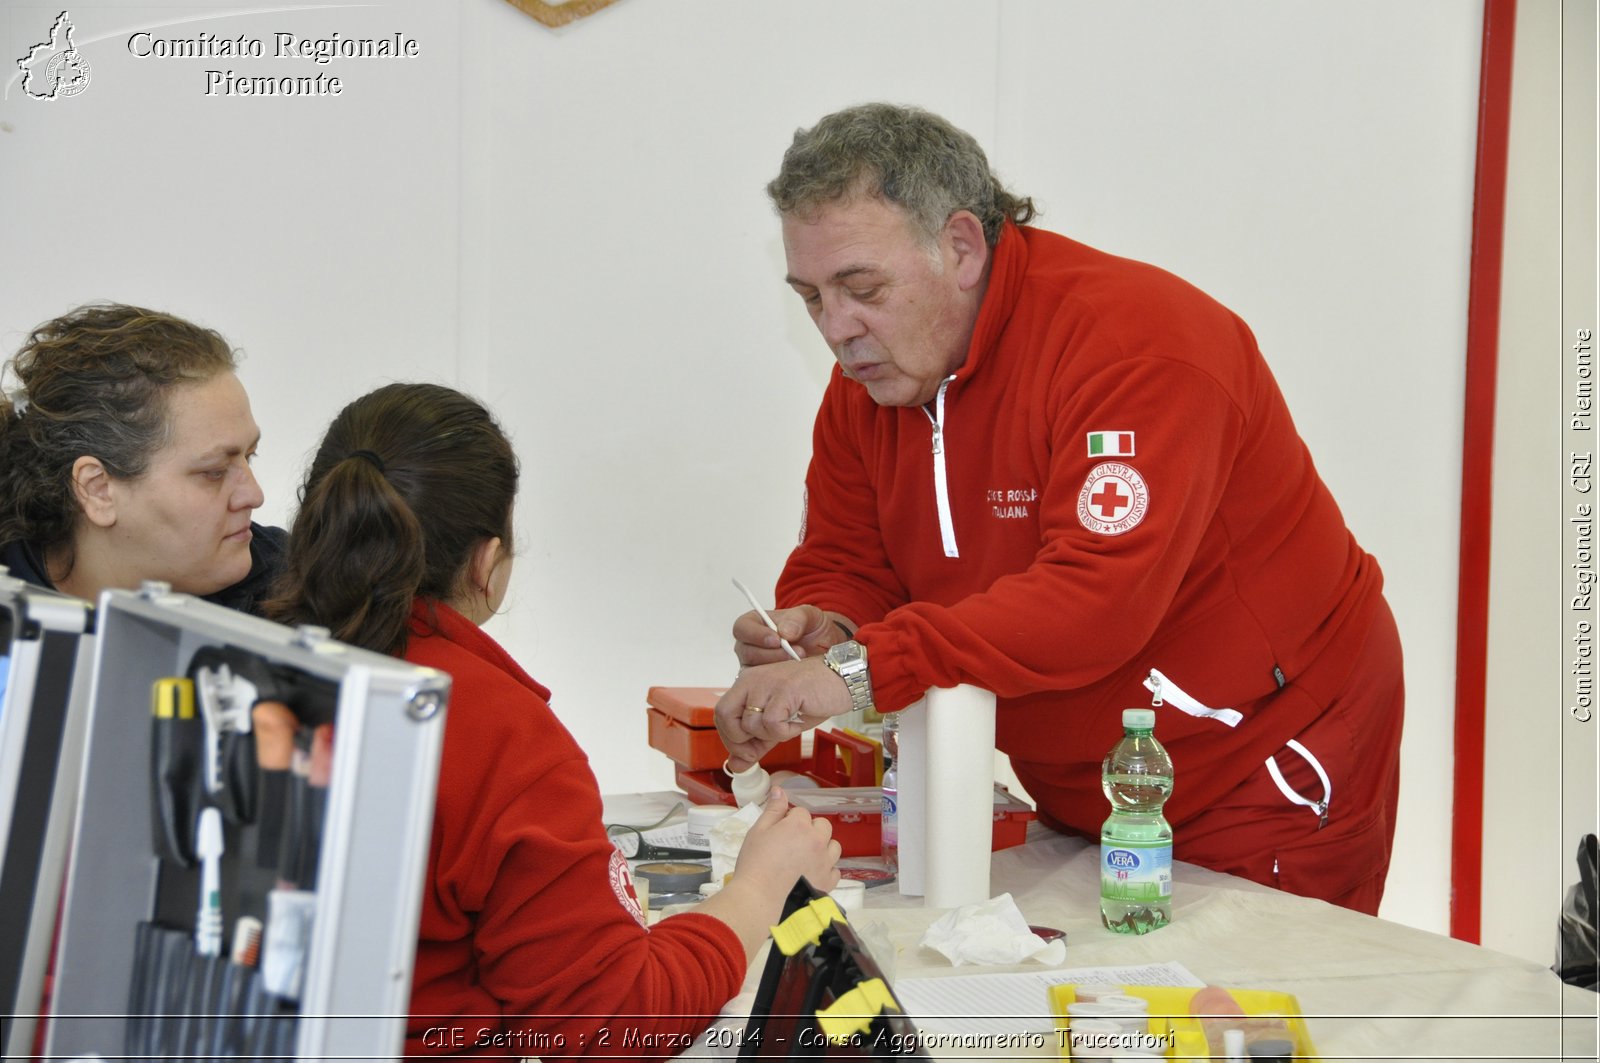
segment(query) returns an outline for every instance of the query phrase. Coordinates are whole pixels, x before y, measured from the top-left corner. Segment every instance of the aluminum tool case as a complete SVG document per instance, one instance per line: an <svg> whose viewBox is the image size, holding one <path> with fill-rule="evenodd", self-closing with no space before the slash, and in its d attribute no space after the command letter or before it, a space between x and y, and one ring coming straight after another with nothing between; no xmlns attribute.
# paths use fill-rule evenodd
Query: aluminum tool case
<svg viewBox="0 0 1600 1063"><path fill-rule="evenodd" d="M79 647L92 627L93 613L88 603L14 579L0 570L0 666L3 670L4 696L0 703L0 1016L7 1016L0 1051L7 1058L26 1056L31 1046L52 936L77 785L87 701L86 685L74 686L74 669L86 675L88 654Z"/></svg>
<svg viewBox="0 0 1600 1063"><path fill-rule="evenodd" d="M200 872L158 856L151 825L158 801L152 794L152 687L166 677L184 675L199 650L245 653L323 693L335 736L314 884L315 905L293 1038L297 1058L388 1058L402 1050L449 681L446 674L333 642L318 628L294 630L150 585L140 592L108 591L100 598L84 771L67 883L46 1052L54 1058L123 1058L134 1020L128 1016L139 924L156 919L194 923ZM230 883L250 873L223 863L225 907Z"/></svg>

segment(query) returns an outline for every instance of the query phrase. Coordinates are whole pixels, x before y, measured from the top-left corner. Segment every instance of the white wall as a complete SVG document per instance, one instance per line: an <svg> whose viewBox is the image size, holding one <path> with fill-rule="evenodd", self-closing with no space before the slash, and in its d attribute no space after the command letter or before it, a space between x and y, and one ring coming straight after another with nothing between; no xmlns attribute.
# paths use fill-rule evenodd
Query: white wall
<svg viewBox="0 0 1600 1063"><path fill-rule="evenodd" d="M782 280L779 234L761 192L793 130L844 104L881 97L931 107L976 134L1007 181L1044 204L1044 223L1116 252L1156 261L1206 288L1249 320L1352 527L1383 564L1406 646L1409 697L1402 813L1386 914L1432 930L1445 927L1462 354L1481 5L1450 0L1406 3L1089 3L817 0L804 6L747 0L627 0L556 33L495 0L237 16L164 32L413 34L423 45L418 60L331 63L348 85L339 99L204 99L202 69L225 64L255 74L303 70L304 64L131 59L126 31L247 5L73 7L94 83L81 96L44 105L9 92L0 120L0 346L12 350L28 326L90 298L142 301L205 320L247 351L244 375L266 435L261 463L270 520L286 520L303 457L340 404L383 380L425 377L481 393L500 413L526 462L511 612L490 628L556 693L555 705L593 758L603 790L652 789L671 783L666 759L644 746L643 694L649 684L720 684L733 676L727 626L742 607L729 576L769 588L796 533L810 422L831 360ZM60 8L13 3L0 14L0 55L22 55Z"/></svg>

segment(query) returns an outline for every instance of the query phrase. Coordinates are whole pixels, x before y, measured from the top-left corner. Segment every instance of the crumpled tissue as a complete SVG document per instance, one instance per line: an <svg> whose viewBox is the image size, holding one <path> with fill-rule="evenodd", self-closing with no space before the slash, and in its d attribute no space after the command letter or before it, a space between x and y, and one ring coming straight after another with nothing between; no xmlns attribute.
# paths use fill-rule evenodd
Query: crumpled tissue
<svg viewBox="0 0 1600 1063"><path fill-rule="evenodd" d="M933 923L924 934L919 944L942 953L953 965L972 964L1007 965L1032 960L1049 965L1058 965L1067 957L1065 940L1046 942L1034 934L1009 893L1004 893L987 901L954 910Z"/></svg>
<svg viewBox="0 0 1600 1063"><path fill-rule="evenodd" d="M744 839L750 828L763 812L763 806L759 804L747 804L739 809L735 814L716 822L709 831L709 847L711 855L712 881L721 884L734 869Z"/></svg>

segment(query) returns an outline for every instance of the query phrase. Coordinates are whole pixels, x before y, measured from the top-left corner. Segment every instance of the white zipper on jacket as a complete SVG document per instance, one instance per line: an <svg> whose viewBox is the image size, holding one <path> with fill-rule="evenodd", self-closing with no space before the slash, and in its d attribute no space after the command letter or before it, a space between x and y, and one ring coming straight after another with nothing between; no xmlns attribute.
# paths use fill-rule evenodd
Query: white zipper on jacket
<svg viewBox="0 0 1600 1063"><path fill-rule="evenodd" d="M1156 706L1169 702L1182 711L1196 717L1214 718L1230 727L1236 727L1243 719L1242 714L1231 708L1213 709L1199 702L1180 688L1158 670L1152 668L1143 685L1151 692ZM1331 781L1323 767L1311 752L1297 740L1291 739L1285 744L1304 758L1319 778L1323 789L1322 799L1318 801L1305 797L1289 786L1274 757L1267 758L1264 763L1273 781L1282 794L1291 802L1309 808L1319 816L1319 829L1326 825L1331 797Z"/></svg>
<svg viewBox="0 0 1600 1063"><path fill-rule="evenodd" d="M1274 782L1282 794L1292 802L1309 808L1319 815L1319 830L1327 824L1329 806L1331 802L1331 781L1320 763L1305 746L1292 738L1285 744L1301 755L1311 766L1320 780L1324 794L1320 801L1314 801L1291 789L1278 767L1275 756L1267 759L1265 763Z"/></svg>
<svg viewBox="0 0 1600 1063"><path fill-rule="evenodd" d="M935 402L935 411L930 413L925 403L921 408L932 424L932 444L935 496L943 548L945 556L954 558L959 556L950 510L946 470L943 430L945 395L948 384L956 378L952 375L940 383Z"/></svg>
<svg viewBox="0 0 1600 1063"><path fill-rule="evenodd" d="M1236 727L1244 718L1238 710L1230 708L1214 709L1203 704L1188 694L1156 669L1151 669L1149 676L1143 684L1154 696L1157 703L1168 702L1188 714L1197 717L1214 718L1230 727Z"/></svg>

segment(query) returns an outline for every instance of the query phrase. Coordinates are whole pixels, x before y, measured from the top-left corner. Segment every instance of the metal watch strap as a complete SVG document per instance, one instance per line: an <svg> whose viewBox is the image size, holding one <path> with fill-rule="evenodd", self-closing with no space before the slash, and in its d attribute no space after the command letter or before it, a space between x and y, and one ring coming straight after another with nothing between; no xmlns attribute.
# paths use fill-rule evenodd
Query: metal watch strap
<svg viewBox="0 0 1600 1063"><path fill-rule="evenodd" d="M843 679L849 692L854 710L869 711L875 707L871 685L870 675L865 647L857 645L860 655L857 661L850 666L842 666L835 662L831 654L826 657L826 662L831 669Z"/></svg>

